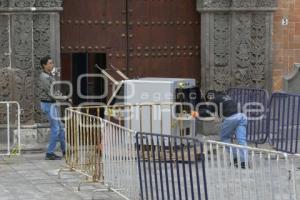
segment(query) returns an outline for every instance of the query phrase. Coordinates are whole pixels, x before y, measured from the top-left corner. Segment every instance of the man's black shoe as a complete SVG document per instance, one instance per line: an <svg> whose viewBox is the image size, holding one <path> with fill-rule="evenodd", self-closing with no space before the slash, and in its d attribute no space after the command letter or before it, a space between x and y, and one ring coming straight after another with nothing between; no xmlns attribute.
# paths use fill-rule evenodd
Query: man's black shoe
<svg viewBox="0 0 300 200"><path fill-rule="evenodd" d="M57 154L51 153L46 153L45 161L46 160L61 160L62 158L61 157L56 155Z"/></svg>
<svg viewBox="0 0 300 200"><path fill-rule="evenodd" d="M234 166L237 168L239 168L239 164L237 158L234 158ZM246 169L246 163L245 162L241 162L240 165L241 170L242 169Z"/></svg>

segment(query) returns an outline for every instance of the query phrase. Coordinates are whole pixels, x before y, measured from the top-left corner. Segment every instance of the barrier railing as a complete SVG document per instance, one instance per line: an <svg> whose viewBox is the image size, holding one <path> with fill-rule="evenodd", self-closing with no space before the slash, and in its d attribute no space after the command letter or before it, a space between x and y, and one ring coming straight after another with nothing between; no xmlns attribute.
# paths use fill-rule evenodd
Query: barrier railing
<svg viewBox="0 0 300 200"><path fill-rule="evenodd" d="M274 146L277 150L289 153L298 153L299 149L298 145L300 126L300 94L291 94L279 92L276 92L272 94L269 105L269 112L268 119L269 123L268 126L268 130L270 137L270 144Z"/></svg>
<svg viewBox="0 0 300 200"><path fill-rule="evenodd" d="M120 105L119 109L108 107L68 108L66 114L66 133L67 149L66 160L71 169L79 172L94 181L104 183L108 190L115 192L125 199L211 199L220 200L257 199L292 200L297 199L295 171L295 163L299 164L299 156L276 151L272 151L229 144L213 141L200 141L195 138L185 137L168 134L164 135L156 134L137 133L128 127L132 127L135 122L127 123L128 108L124 110ZM155 130L151 126L152 120L144 121L142 116L143 123L142 127L148 126L148 130ZM143 114L140 107L136 110ZM100 191L95 189L94 193Z"/></svg>
<svg viewBox="0 0 300 200"><path fill-rule="evenodd" d="M295 155L291 155L276 151L271 151L255 148L245 147L237 145L224 143L213 141L204 141L205 169L207 177L207 181L208 195L209 199L217 200L221 199L226 200L237 200L241 199L246 200L260 199L285 200L297 200L297 195L295 172L296 170L295 163L298 162L300 157Z"/></svg>
<svg viewBox="0 0 300 200"><path fill-rule="evenodd" d="M191 110L189 110L181 104L175 104L167 103L165 104L118 105L110 106L95 106L72 108L68 108L65 113L66 123L66 140L67 144L66 157L66 162L69 168L84 175L92 181L98 181L102 182L111 190L128 199L139 199L138 182L133 182L129 184L127 182L137 177L137 161L135 149L135 133L132 129L136 130L160 133L166 132L170 135L190 135L194 130L194 120L190 114Z"/></svg>
<svg viewBox="0 0 300 200"><path fill-rule="evenodd" d="M88 178L92 181L101 181L103 178L102 169L102 151L101 147L102 133L101 129L102 123L102 119L96 116L90 115L71 109L66 109L65 115L66 137L66 156L65 154L66 163L69 169L76 171L82 174Z"/></svg>
<svg viewBox="0 0 300 200"><path fill-rule="evenodd" d="M231 96L234 101L238 103L241 109L246 105L246 109L255 109L259 110L261 107L262 111L252 112L248 112L247 115L248 119L247 134L247 141L252 142L257 144L261 144L266 142L268 136L267 127L267 110L269 98L268 91L261 89L239 88L230 88L227 92L229 96Z"/></svg>
<svg viewBox="0 0 300 200"><path fill-rule="evenodd" d="M136 138L138 161L139 176L141 199L207 199L207 194L206 181L202 143L201 143L196 139L156 134L138 133Z"/></svg>
<svg viewBox="0 0 300 200"><path fill-rule="evenodd" d="M0 156L19 155L20 155L21 150L20 133L20 106L18 102L12 101L9 101L5 102L0 102Z"/></svg>
<svg viewBox="0 0 300 200"><path fill-rule="evenodd" d="M103 167L104 183L109 189L125 199L132 200L136 200L140 199L139 196L138 178L137 167L137 161L135 141L135 137L136 133L131 130L103 119L103 126L102 130L103 134L103 158L102 156L103 163ZM97 190L93 191L97 193Z"/></svg>

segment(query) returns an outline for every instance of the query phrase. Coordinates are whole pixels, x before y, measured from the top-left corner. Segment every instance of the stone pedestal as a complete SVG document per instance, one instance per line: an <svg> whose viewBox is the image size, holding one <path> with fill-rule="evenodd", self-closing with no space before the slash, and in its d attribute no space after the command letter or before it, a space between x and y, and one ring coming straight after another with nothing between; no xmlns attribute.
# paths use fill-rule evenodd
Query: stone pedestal
<svg viewBox="0 0 300 200"><path fill-rule="evenodd" d="M201 14L201 48L202 88L205 90L211 89L224 90L230 87L239 86L265 88L270 90L272 85L272 35L273 13L277 6L277 0L197 0L197 9Z"/></svg>
<svg viewBox="0 0 300 200"><path fill-rule="evenodd" d="M298 63L299 64L294 64L294 68L292 72L289 74L283 77L284 87L284 91L292 93L295 93L300 94L300 64Z"/></svg>
<svg viewBox="0 0 300 200"><path fill-rule="evenodd" d="M39 106L38 98L36 98L38 85L37 84L38 77L41 71L40 62L41 57L49 55L53 58L56 67L60 68L60 45L59 12L62 11L62 0L0 0L0 101L19 101L22 110L21 121L22 125L30 126L34 127L34 124L46 121L45 117L41 114ZM23 141L27 143L36 142L37 134L35 129L32 134L31 140Z"/></svg>

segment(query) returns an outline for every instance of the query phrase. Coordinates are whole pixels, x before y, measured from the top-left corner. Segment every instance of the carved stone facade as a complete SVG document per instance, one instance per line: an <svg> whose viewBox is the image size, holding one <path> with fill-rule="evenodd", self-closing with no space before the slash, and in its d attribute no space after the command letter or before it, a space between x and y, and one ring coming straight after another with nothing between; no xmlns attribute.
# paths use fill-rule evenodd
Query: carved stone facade
<svg viewBox="0 0 300 200"><path fill-rule="evenodd" d="M59 13L62 9L62 0L0 0L0 88L0 101L11 100L17 101L21 104L22 113L21 117L22 125L33 125L45 121L45 117L41 114L38 101L36 97L37 80L41 69L39 62L40 58L47 55L51 56L59 67L59 59L60 49L58 44L60 40L59 21ZM37 7L34 9L31 7Z"/></svg>
<svg viewBox="0 0 300 200"><path fill-rule="evenodd" d="M276 8L277 4L276 0L265 0L267 1L256 0L198 0L197 8L201 15L202 25L201 29L202 61L202 87L206 90L211 89L224 90L230 87L242 86L243 87L255 87L271 89L272 85L271 66L272 53L271 49L272 37L272 20L273 12Z"/></svg>
<svg viewBox="0 0 300 200"><path fill-rule="evenodd" d="M9 67L9 55L8 57L9 51L9 17L5 15L0 15L0 64L0 69L2 68Z"/></svg>

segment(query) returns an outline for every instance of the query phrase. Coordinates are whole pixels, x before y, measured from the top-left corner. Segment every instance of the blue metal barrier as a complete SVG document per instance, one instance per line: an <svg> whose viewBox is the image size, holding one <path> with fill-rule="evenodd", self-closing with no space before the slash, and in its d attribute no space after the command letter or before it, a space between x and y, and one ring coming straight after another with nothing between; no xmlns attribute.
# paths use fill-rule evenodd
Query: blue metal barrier
<svg viewBox="0 0 300 200"><path fill-rule="evenodd" d="M173 199L171 200L180 199L208 199L207 194L207 187L204 163L203 149L203 145L196 139L164 135L144 133L138 133L136 136L138 163L138 168L139 174L141 199Z"/></svg>
<svg viewBox="0 0 300 200"><path fill-rule="evenodd" d="M263 89L238 88L229 88L227 94L239 105L241 110L246 106L248 110L251 109L257 109L264 108L260 111L252 112L246 112L248 118L247 135L247 141L259 144L266 143L268 135L267 130L267 108L269 99L269 95L267 91Z"/></svg>
<svg viewBox="0 0 300 200"><path fill-rule="evenodd" d="M293 94L278 92L272 94L269 105L268 124L268 132L270 136L269 143L277 150L289 153L298 153L298 137L300 129L300 94Z"/></svg>

